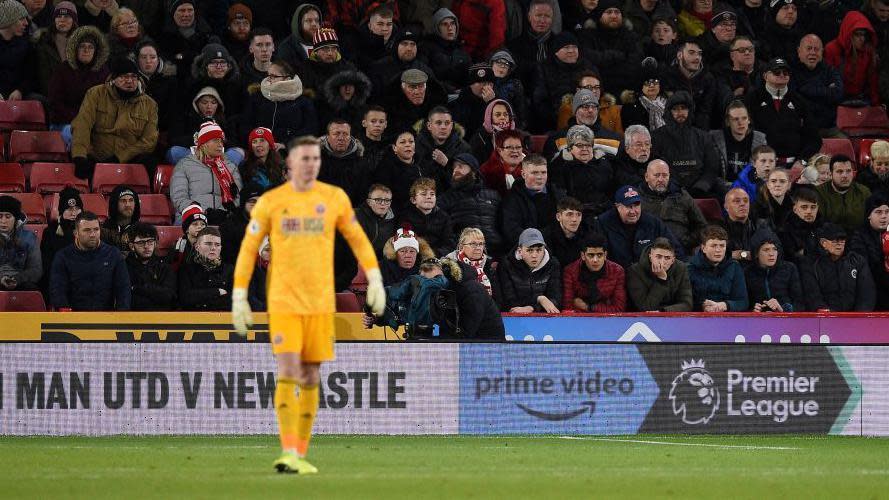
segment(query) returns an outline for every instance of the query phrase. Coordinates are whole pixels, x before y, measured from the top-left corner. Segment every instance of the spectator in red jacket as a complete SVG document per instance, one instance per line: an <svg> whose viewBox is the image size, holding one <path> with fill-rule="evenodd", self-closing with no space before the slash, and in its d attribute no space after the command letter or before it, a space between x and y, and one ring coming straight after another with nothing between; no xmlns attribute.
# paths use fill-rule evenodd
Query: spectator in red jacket
<svg viewBox="0 0 889 500"><path fill-rule="evenodd" d="M875 49L877 38L876 34L871 24L863 14L857 11L849 11L843 20L838 37L825 46L824 60L829 65L839 70L842 74L845 99L867 101L872 105L880 105L878 81L878 67Z"/></svg>
<svg viewBox="0 0 889 500"><path fill-rule="evenodd" d="M626 310L625 273L620 265L607 259L607 243L604 236L593 232L584 243L579 259L568 265L563 272L563 309L585 312L604 313L622 312Z"/></svg>
<svg viewBox="0 0 889 500"><path fill-rule="evenodd" d="M454 0L451 9L456 15L459 21L460 34L465 43L464 48L475 61L486 60L494 51L505 43L506 23L506 11L505 2L501 0Z"/></svg>

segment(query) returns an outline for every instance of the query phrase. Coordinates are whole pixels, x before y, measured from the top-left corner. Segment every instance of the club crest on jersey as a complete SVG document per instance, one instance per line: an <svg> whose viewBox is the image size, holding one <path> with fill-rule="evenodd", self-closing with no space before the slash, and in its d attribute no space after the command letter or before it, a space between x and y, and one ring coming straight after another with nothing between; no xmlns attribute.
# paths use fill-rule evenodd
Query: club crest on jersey
<svg viewBox="0 0 889 500"><path fill-rule="evenodd" d="M324 205L325 204L318 204L315 208L316 214L321 215L325 214L326 208Z"/></svg>
<svg viewBox="0 0 889 500"><path fill-rule="evenodd" d="M258 234L260 230L260 226L258 222L258 221L253 220L250 224L249 229L252 235L253 234Z"/></svg>

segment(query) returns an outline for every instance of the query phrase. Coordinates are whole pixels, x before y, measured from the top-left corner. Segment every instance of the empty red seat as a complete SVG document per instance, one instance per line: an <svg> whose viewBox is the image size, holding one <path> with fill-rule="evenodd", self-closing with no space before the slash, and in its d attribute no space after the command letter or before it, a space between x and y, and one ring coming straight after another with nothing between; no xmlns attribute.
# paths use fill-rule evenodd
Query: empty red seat
<svg viewBox="0 0 889 500"><path fill-rule="evenodd" d="M139 196L140 202L140 221L143 222L156 225L167 225L171 224L173 216L171 204L166 194L145 194Z"/></svg>
<svg viewBox="0 0 889 500"><path fill-rule="evenodd" d="M82 193L89 192L89 186L87 181L76 177L74 173L74 164L68 163L50 163L38 162L31 165L30 182L30 191L42 194L48 194L61 191L63 189L70 186L75 188Z"/></svg>
<svg viewBox="0 0 889 500"><path fill-rule="evenodd" d="M889 117L887 117L886 110L880 106L862 107L853 107L839 106L837 109L837 127L851 137L877 137L889 135Z"/></svg>
<svg viewBox="0 0 889 500"><path fill-rule="evenodd" d="M164 194L169 194L170 182L174 167L173 165L158 165L155 174L153 188L153 193Z"/></svg>
<svg viewBox="0 0 889 500"><path fill-rule="evenodd" d="M183 235L181 226L157 226L158 236L158 241L156 251L158 255L163 256L167 255L174 248L176 241Z"/></svg>
<svg viewBox="0 0 889 500"><path fill-rule="evenodd" d="M44 224L47 222L44 204L41 195L34 193L9 193L9 195L18 199L22 205L22 210L26 217L26 223L33 224Z"/></svg>
<svg viewBox="0 0 889 500"><path fill-rule="evenodd" d="M9 160L16 162L66 162L70 159L60 132L56 131L30 131L14 130L11 135L9 145Z"/></svg>
<svg viewBox="0 0 889 500"><path fill-rule="evenodd" d="M362 308L355 293L348 291L350 292L342 292L336 293L336 311L343 313L352 313L361 312Z"/></svg>
<svg viewBox="0 0 889 500"><path fill-rule="evenodd" d="M46 311L46 306L42 294L37 291L0 291L0 311L7 312L42 312Z"/></svg>
<svg viewBox="0 0 889 500"><path fill-rule="evenodd" d="M43 233L47 226L46 224L26 224L25 228L35 234L37 238L38 246L42 241ZM44 270L44 272L48 272L48 270Z"/></svg>
<svg viewBox="0 0 889 500"><path fill-rule="evenodd" d="M46 130L46 123L43 105L38 101L23 101L0 101L0 130Z"/></svg>
<svg viewBox="0 0 889 500"><path fill-rule="evenodd" d="M856 157L852 143L849 139L841 138L826 138L822 140L822 145L820 152L834 156L841 154L848 156L855 163Z"/></svg>
<svg viewBox="0 0 889 500"><path fill-rule="evenodd" d="M123 184L127 185L136 192L140 194L148 193L150 185L147 173L145 167L140 164L122 164L100 163L96 165L92 180L92 192L105 195L109 194L117 186Z"/></svg>
<svg viewBox="0 0 889 500"><path fill-rule="evenodd" d="M696 204L706 219L711 222L719 222L723 220L722 209L718 201L712 198L705 198L701 199L695 199Z"/></svg>
<svg viewBox="0 0 889 500"><path fill-rule="evenodd" d="M25 179L24 172L20 164L16 163L0 163L0 192L25 192Z"/></svg>
<svg viewBox="0 0 889 500"><path fill-rule="evenodd" d="M108 218L108 207L107 202L101 194L95 193L83 193L80 195L83 202L83 210L92 212L96 214L102 223ZM45 195L47 202L46 207L48 219L52 221L58 221L59 192Z"/></svg>

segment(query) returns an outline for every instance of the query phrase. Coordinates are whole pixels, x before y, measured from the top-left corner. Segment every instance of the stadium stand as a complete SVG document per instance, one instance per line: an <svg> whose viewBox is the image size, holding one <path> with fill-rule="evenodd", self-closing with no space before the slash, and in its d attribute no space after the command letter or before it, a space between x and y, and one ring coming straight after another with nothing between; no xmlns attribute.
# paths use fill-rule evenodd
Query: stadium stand
<svg viewBox="0 0 889 500"><path fill-rule="evenodd" d="M45 224L47 220L43 198L38 193L9 193L9 195L19 200L22 206L22 211L26 218L26 223L33 224Z"/></svg>
<svg viewBox="0 0 889 500"><path fill-rule="evenodd" d="M173 165L158 165L155 174L152 193L169 195L170 182L174 167Z"/></svg>
<svg viewBox="0 0 889 500"><path fill-rule="evenodd" d="M95 193L82 193L80 196L83 202L85 211L90 211L96 214L102 223L108 218L108 205L106 200L101 194ZM50 221L54 222L58 220L58 215L59 193L52 193L44 196L45 206L45 215Z"/></svg>
<svg viewBox="0 0 889 500"><path fill-rule="evenodd" d="M182 237L182 230L181 226L162 226L160 225L156 228L158 232L157 254L161 256L166 256L175 246L177 240Z"/></svg>
<svg viewBox="0 0 889 500"><path fill-rule="evenodd" d="M55 131L30 131L14 130L10 137L8 159L15 162L61 162L68 161L69 157L65 144L60 133Z"/></svg>
<svg viewBox="0 0 889 500"><path fill-rule="evenodd" d="M74 165L70 163L52 163L38 162L31 165L31 171L29 179L30 191L43 195L59 192L66 187L72 186L82 193L89 193L89 185L87 181L76 177L74 173Z"/></svg>
<svg viewBox="0 0 889 500"><path fill-rule="evenodd" d="M856 107L839 106L837 109L837 127L851 137L878 137L889 136L889 118L887 118L886 109L878 106Z"/></svg>
<svg viewBox="0 0 889 500"><path fill-rule="evenodd" d="M14 130L20 130L41 131L46 129L46 121L43 106L39 101L33 100L31 101L0 101L0 132L6 132Z"/></svg>
<svg viewBox="0 0 889 500"><path fill-rule="evenodd" d="M92 192L107 195L118 185L125 184L129 186L136 192L140 194L150 193L150 185L147 172L143 164L134 164L99 163L95 165L95 170L92 180Z"/></svg>
<svg viewBox="0 0 889 500"><path fill-rule="evenodd" d="M171 204L168 197L162 194L140 194L139 198L141 209L140 221L151 224L163 226L171 224L173 216L173 212Z"/></svg>
<svg viewBox="0 0 889 500"><path fill-rule="evenodd" d="M723 219L722 212L722 208L717 200L710 198L703 199L695 199L696 204L708 222L718 222Z"/></svg>
<svg viewBox="0 0 889 500"><path fill-rule="evenodd" d="M341 292L336 294L336 308L337 312L350 313L362 312L362 306L359 302L358 298L355 293L348 291L346 292Z"/></svg>
<svg viewBox="0 0 889 500"><path fill-rule="evenodd" d="M0 163L0 192L16 192L20 193L25 191L25 177L24 172L20 164L16 163Z"/></svg>
<svg viewBox="0 0 889 500"><path fill-rule="evenodd" d="M841 138L825 138L822 143L821 152L833 156L839 154L845 155L854 160L856 157L854 148L851 141L849 139Z"/></svg>
<svg viewBox="0 0 889 500"><path fill-rule="evenodd" d="M0 311L9 312L43 312L47 310L45 302L41 293L37 291L0 291Z"/></svg>

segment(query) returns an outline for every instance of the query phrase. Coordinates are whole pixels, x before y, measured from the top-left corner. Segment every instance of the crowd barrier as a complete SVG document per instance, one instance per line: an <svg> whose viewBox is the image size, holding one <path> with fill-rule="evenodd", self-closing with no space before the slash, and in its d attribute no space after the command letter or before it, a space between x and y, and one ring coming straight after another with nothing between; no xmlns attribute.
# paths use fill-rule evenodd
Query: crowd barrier
<svg viewBox="0 0 889 500"><path fill-rule="evenodd" d="M518 342L496 343L410 343L346 342L338 345L336 361L323 365L320 407L316 428L319 433L356 434L471 434L802 433L889 436L889 346L682 344L651 343L621 344ZM276 430L273 402L275 380L274 362L267 346L257 343L66 343L0 342L0 435L208 434L273 434Z"/></svg>

